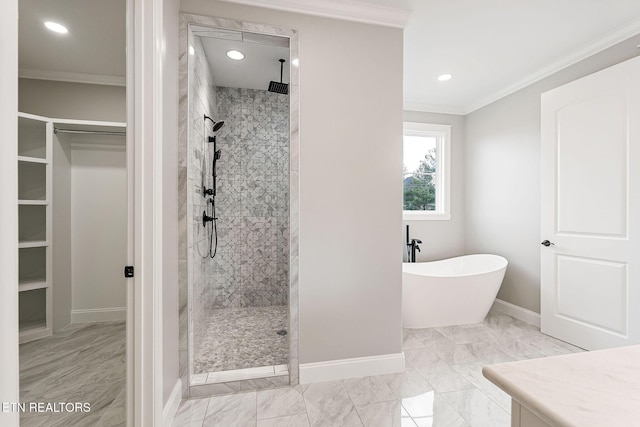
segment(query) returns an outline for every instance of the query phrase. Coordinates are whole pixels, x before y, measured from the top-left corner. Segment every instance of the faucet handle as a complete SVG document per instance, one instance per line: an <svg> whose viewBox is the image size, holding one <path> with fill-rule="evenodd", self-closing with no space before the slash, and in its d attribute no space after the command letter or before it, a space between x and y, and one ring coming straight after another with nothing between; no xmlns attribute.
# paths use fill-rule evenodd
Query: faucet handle
<svg viewBox="0 0 640 427"><path fill-rule="evenodd" d="M419 239L412 239L412 242L416 244L422 244L423 242Z"/></svg>

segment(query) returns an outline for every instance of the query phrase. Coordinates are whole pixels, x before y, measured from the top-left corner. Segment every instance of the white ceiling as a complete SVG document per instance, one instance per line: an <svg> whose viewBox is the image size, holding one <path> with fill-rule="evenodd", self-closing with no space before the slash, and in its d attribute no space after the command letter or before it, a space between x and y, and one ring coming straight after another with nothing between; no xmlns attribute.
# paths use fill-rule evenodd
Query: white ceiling
<svg viewBox="0 0 640 427"><path fill-rule="evenodd" d="M564 61L581 50L597 44L611 34L628 26L628 31L618 41L640 31L640 0L482 0L366 0L373 3L407 7L411 12L405 31L404 72L404 102L415 109L440 110L466 113L495 100L509 92L509 88L516 89L542 77L543 70L558 71L554 65ZM437 76L444 73L454 74L449 82L437 82Z"/></svg>
<svg viewBox="0 0 640 427"><path fill-rule="evenodd" d="M288 38L274 37L266 37L249 33L227 31L223 33L211 31L208 36L199 31L194 34L202 34L199 38L202 43L205 54L216 85L218 86L264 90L268 89L270 81L280 81L280 64L279 59L285 59L283 70L283 83L289 83L289 57ZM238 50L245 54L245 58L239 61L230 59L225 55L228 50ZM221 37L215 34L225 34Z"/></svg>
<svg viewBox="0 0 640 427"><path fill-rule="evenodd" d="M408 10L408 20L405 28L404 65L404 88L405 108L410 109L465 114L606 47L640 33L640 0L634 0L449 0L228 0L233 2L265 6L345 19L379 22L394 26L401 25ZM20 74L78 75L125 76L125 0L20 0ZM65 36L54 35L45 30L41 22L46 19L57 20L69 26L70 33ZM452 73L454 78L444 83L435 80L441 73ZM279 78L277 62L273 72L268 71L268 80Z"/></svg>
<svg viewBox="0 0 640 427"><path fill-rule="evenodd" d="M65 80L92 80L104 83L123 83L126 72L126 0L19 0L19 61L20 75ZM68 34L55 34L45 28L43 22L52 21L65 25L70 30Z"/></svg>

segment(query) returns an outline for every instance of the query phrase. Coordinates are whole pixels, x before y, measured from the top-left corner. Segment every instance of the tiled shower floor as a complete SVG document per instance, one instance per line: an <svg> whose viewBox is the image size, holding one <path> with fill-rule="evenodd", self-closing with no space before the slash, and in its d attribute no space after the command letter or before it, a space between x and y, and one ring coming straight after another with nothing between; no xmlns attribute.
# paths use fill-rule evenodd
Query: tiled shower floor
<svg viewBox="0 0 640 427"><path fill-rule="evenodd" d="M194 358L194 374L242 369L255 367L287 364L288 346L288 335L282 336L276 333L281 330L287 330L288 315L286 306L274 306L270 307L215 309L209 320L204 337Z"/></svg>

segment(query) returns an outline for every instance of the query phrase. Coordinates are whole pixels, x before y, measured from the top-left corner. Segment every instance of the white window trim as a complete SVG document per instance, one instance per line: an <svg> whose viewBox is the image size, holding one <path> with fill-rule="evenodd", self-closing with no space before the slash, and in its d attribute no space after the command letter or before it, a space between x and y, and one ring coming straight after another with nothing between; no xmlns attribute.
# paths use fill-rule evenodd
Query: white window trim
<svg viewBox="0 0 640 427"><path fill-rule="evenodd" d="M436 211L409 211L403 210L403 220L407 221L420 220L451 220L450 203L450 165L451 125L443 125L409 122L404 122L403 135L418 136L429 136L437 138L437 142L436 151L437 155L436 180L440 191L436 191Z"/></svg>

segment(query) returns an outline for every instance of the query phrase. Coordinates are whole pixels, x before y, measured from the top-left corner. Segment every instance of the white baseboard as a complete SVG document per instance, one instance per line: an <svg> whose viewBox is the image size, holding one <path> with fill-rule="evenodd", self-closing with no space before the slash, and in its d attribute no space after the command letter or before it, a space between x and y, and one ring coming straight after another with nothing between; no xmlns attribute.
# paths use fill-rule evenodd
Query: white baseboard
<svg viewBox="0 0 640 427"><path fill-rule="evenodd" d="M534 312L499 299L496 299L491 309L497 312L503 313L513 317L524 322L535 326L540 328L541 322L540 314Z"/></svg>
<svg viewBox="0 0 640 427"><path fill-rule="evenodd" d="M115 307L113 308L90 309L78 310L71 310L71 323L86 323L110 321L126 321L126 307Z"/></svg>
<svg viewBox="0 0 640 427"><path fill-rule="evenodd" d="M303 364L299 365L299 380L301 384L306 384L319 382L385 374L404 372L405 368L405 362L404 353L397 353L384 355L337 360Z"/></svg>
<svg viewBox="0 0 640 427"><path fill-rule="evenodd" d="M169 398L164 407L163 412L163 420L162 425L166 427L171 427L182 398L182 382L179 378L173 388Z"/></svg>

